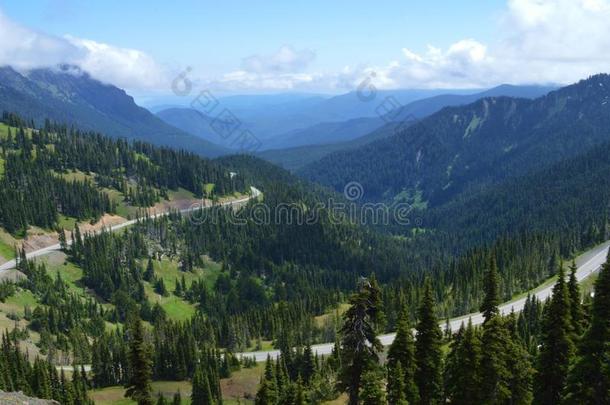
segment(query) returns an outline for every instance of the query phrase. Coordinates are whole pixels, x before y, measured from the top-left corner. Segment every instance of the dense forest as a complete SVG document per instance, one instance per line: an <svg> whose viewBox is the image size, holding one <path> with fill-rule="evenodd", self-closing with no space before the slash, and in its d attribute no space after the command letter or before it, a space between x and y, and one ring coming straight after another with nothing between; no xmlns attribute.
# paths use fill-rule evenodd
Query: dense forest
<svg viewBox="0 0 610 405"><path fill-rule="evenodd" d="M37 129L14 114L4 113L2 123L6 125L6 134L0 137L0 155L2 159L4 175L0 179L0 224L11 233L23 233L30 224L51 229L57 224L59 214L83 220L96 219L105 213L114 213L116 204L100 189L104 187L121 191L129 204L146 207L168 196L168 191L183 188L200 197L220 196L246 190L243 180L238 176L232 177L227 171L215 164L190 153L155 147L145 143L113 139L94 133L87 133L47 121L43 128ZM89 175L94 174L92 179L70 179L64 175L78 171Z"/></svg>
<svg viewBox="0 0 610 405"><path fill-rule="evenodd" d="M40 336L37 348L47 359L38 366L50 371L49 364L70 362L92 368L72 383L49 383L55 390L35 387L39 378L62 379L47 370L42 377L27 368L13 374L4 386L34 395L74 403L86 400L85 387L127 386L127 395L143 405L153 403L150 381L189 380L193 383L192 403L205 404L221 402L220 380L254 362L232 354L260 347L263 340L282 352L279 359L269 359L255 401L260 404L322 403L347 392L350 404L531 403L588 403L573 399L588 391L591 378L605 375L596 360L606 349L598 343L607 337L607 324L599 320L607 307L608 263L597 282L595 298L582 303L574 274L564 283L562 260L608 239L607 194L587 192L594 184L605 184L605 148L541 171L424 212L422 227L399 230L400 236L354 221L347 212L325 206L329 199L346 200L332 191L300 179L281 169L246 155L207 161L190 154L83 133L50 122L37 131L14 115L5 114L6 136L1 139L4 173L2 179L15 195L33 193L36 197L19 206L6 194L0 205L2 225L16 234L31 224L54 227L60 214L88 220L114 209L104 189L120 190L134 204L148 206L178 187L207 198L243 190L254 184L263 195L240 208L215 206L183 216L176 212L155 219L144 215L137 223L121 232L82 233L78 226L60 238L67 263L82 271L81 285L88 295L79 295L60 273L53 277L45 264L29 260L23 251L18 254L17 269L26 278L0 285L0 299L5 300L20 291L28 291L39 305L25 309L26 329L15 328L6 339L10 353L32 331ZM498 304L551 278L558 280L553 300L544 304L531 298L522 314L500 317ZM438 326L443 319L482 309L487 319L483 327L466 326L453 337ZM160 297L174 297L195 309L187 320L175 320L150 294ZM312 343L336 341L334 355L319 359L311 350ZM375 335L398 330L396 341L385 357ZM178 264L179 276L169 283L157 271L168 260ZM220 264L217 275L211 281L201 271L209 261ZM89 180L68 180L61 175L77 171L95 175ZM75 400L63 400L61 390L72 390ZM343 316L331 316L341 305L348 304ZM603 392L605 380L598 381L594 389ZM414 341L410 334L411 324L418 330ZM565 349L562 359L549 355ZM556 375L544 375L546 369L557 369ZM327 315L323 325L313 319Z"/></svg>
<svg viewBox="0 0 610 405"><path fill-rule="evenodd" d="M597 145L610 141L610 106L607 102L610 92L610 75L600 74L532 100L504 97L484 98L466 106L448 107L405 128L398 126L393 135L355 149L333 153L302 169L300 173L307 178L341 191L349 182L358 181L364 189L363 199L370 201L391 201L395 199L411 199L420 192L421 198L433 207L447 202L459 194L477 191L480 187L523 175L585 152Z"/></svg>

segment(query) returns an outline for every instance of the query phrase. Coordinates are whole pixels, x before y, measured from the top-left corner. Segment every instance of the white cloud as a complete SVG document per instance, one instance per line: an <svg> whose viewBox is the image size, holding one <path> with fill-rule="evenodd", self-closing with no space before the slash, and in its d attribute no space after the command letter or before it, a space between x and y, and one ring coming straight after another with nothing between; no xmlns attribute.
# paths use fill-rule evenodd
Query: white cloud
<svg viewBox="0 0 610 405"><path fill-rule="evenodd" d="M429 44L423 53L404 48L401 53L397 49L397 59L384 64L363 66L349 66L340 71L328 72L315 71L311 66L316 57L315 51L284 45L270 55L255 54L242 59L240 68L217 77L204 74L193 75L192 80L216 89L233 91L248 90L350 90L356 88L366 77L372 77L373 83L380 88L464 88L487 87L503 83L570 83L594 73L610 71L610 0L507 0L506 7L498 23L497 42L486 43L476 38L459 39L443 49ZM139 50L121 48L98 42L69 36L58 37L31 30L12 21L0 12L0 65L10 64L21 69L26 69L68 63L77 65L100 80L133 90L167 89L173 76L150 56Z"/></svg>
<svg viewBox="0 0 610 405"><path fill-rule="evenodd" d="M104 82L131 89L144 89L155 88L166 85L168 81L165 69L155 62L152 57L138 50L117 47L95 41L68 36L58 37L35 31L14 22L0 11L0 66L10 65L17 69L22 70L45 67L55 67L60 64L69 64L78 66L89 73L94 77Z"/></svg>
<svg viewBox="0 0 610 405"><path fill-rule="evenodd" d="M280 73L299 72L306 68L315 58L315 52L307 49L297 50L289 45L283 45L277 52L271 55L252 55L242 60L242 69L247 72L256 73Z"/></svg>
<svg viewBox="0 0 610 405"><path fill-rule="evenodd" d="M54 66L79 56L79 49L64 39L37 32L24 27L14 22L4 15L0 9L0 65L10 65L20 69L27 69L42 66Z"/></svg>
<svg viewBox="0 0 610 405"><path fill-rule="evenodd" d="M443 51L430 45L425 53L419 54L403 48L404 60L383 66L369 68L377 72L374 83L380 87L483 87L506 83L571 83L592 74L610 71L610 0L508 0L506 10L500 22L500 41L487 45L473 39L459 40Z"/></svg>
<svg viewBox="0 0 610 405"><path fill-rule="evenodd" d="M81 50L81 56L72 62L95 77L120 87L137 88L147 88L154 89L168 83L166 72L152 57L141 51L133 49L115 47L95 41L66 36L66 40Z"/></svg>

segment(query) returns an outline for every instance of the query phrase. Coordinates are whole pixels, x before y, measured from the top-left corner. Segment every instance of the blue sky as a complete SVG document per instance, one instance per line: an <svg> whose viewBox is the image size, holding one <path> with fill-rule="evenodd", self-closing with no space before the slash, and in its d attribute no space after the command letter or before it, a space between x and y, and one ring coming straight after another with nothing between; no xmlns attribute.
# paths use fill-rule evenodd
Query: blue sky
<svg viewBox="0 0 610 405"><path fill-rule="evenodd" d="M8 16L26 25L57 36L66 34L144 51L163 62L204 66L212 73L218 74L239 67L242 58L255 54L271 54L287 43L298 49L310 49L316 52L315 68L333 70L349 65L384 62L399 57L401 48L406 47L422 52L428 43L444 48L460 38L490 38L504 5L504 1L490 0L476 2L438 1L384 1L379 4L369 1L325 1L319 0L303 2L221 1L104 1L92 2L35 0L31 1L4 1L0 3Z"/></svg>
<svg viewBox="0 0 610 405"><path fill-rule="evenodd" d="M463 88L488 87L503 83L569 83L587 75L610 69L610 0L574 0L396 1L334 1L282 2L243 1L115 1L80 2L71 0L0 1L0 64L10 64L22 69L51 65L62 62L76 64L99 79L123 87L136 94L161 94L169 92L167 83L187 66L193 67L189 74L193 81L221 92L237 93L302 91L319 92L346 92L368 77L373 77L376 85L382 88Z"/></svg>

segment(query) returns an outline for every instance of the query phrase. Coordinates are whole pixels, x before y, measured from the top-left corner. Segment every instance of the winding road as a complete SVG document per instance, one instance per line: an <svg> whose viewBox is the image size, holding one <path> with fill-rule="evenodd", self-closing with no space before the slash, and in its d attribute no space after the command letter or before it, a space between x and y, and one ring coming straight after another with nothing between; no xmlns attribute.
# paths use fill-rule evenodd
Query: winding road
<svg viewBox="0 0 610 405"><path fill-rule="evenodd" d="M577 270L577 280L581 282L597 272L606 261L610 245L609 240L576 258ZM470 318L474 326L484 323L482 313L478 312L450 319L449 324L451 330L455 332ZM501 314L508 314L513 311L520 312L525 305L526 297L525 295L500 305ZM279 350L236 353L237 357L246 357L253 358L258 362L264 362L268 356L273 358L279 356ZM546 283L530 291L531 295L535 295L542 302L552 295L553 283ZM228 206L237 205L258 197L262 193L257 189L251 186L251 195L240 199L224 202L215 206ZM42 256L60 250L60 245L56 244L25 254L28 259ZM312 345L313 352L319 355L327 355L332 352L334 343ZM380 342L385 346L391 345L395 337L395 333L379 335ZM138 219L130 220L105 229L115 231L137 223ZM0 265L0 273L15 267L15 259ZM201 204L179 211L183 214L202 208ZM152 218L168 215L169 211L153 215ZM59 366L67 370L71 369L71 366ZM444 320L440 325L444 329L446 324ZM87 372L90 366L84 365ZM205 209L212 206L204 206Z"/></svg>
<svg viewBox="0 0 610 405"><path fill-rule="evenodd" d="M260 191L254 187L250 187L251 191L251 194L245 197L239 199L231 200L222 203L211 205L206 205L202 203L195 203L186 209L180 210L180 213L185 214L203 208L210 208L216 206L230 206L242 204L261 195ZM55 244L26 254L26 258L30 259L45 255L61 249L60 244ZM141 219L133 219L121 223L98 231L99 233L103 230L110 231L115 231L132 225L138 222ZM0 265L0 273L4 272L15 267L17 262L14 259ZM151 215L150 218L156 218L168 215L172 211L168 211ZM66 243L71 244L70 240Z"/></svg>
<svg viewBox="0 0 610 405"><path fill-rule="evenodd" d="M577 269L577 280L581 282L599 270L602 264L606 262L610 244L610 240L590 250L576 258ZM449 321L450 329L454 332L458 331L462 323L466 323L470 317L472 321L473 325L479 325L483 323L483 313L477 312L454 318ZM527 296L521 296L521 297L502 304L499 308L502 314L506 315L512 312L520 312L523 308L525 304ZM244 357L255 358L258 363L266 360L268 356L274 358L280 355L279 350L271 350L269 351L262 351L238 353L237 356ZM536 296L539 300L543 301L552 295L552 291L554 283L547 283L530 291L531 295ZM331 353L335 343L325 343L312 346L312 351L320 355L327 355ZM395 333L391 333L378 336L383 346L388 346L394 341ZM446 320L439 324L444 329L446 325Z"/></svg>

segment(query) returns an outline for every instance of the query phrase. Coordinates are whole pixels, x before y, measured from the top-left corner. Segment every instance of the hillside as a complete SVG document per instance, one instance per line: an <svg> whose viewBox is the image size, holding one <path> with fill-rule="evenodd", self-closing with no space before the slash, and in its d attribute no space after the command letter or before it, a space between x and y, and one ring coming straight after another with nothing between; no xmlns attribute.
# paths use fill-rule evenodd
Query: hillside
<svg viewBox="0 0 610 405"><path fill-rule="evenodd" d="M341 191L349 181L357 181L363 185L366 200L390 200L404 192L407 196L422 192L423 200L437 206L466 190L524 174L531 170L574 156L610 139L610 76L598 75L533 100L499 97L485 98L467 106L449 107L410 126L400 133L353 150L334 153L301 170L301 175Z"/></svg>
<svg viewBox="0 0 610 405"><path fill-rule="evenodd" d="M309 164L319 160L330 153L353 149L377 140L393 136L398 122L402 123L421 119L439 111L445 107L466 105L486 97L498 97L503 96L523 98L535 98L546 94L555 88L538 86L521 86L501 85L488 90L471 94L444 94L413 101L403 106L390 117L366 117L340 122L323 123L282 135L267 143L264 150L257 155L290 170L297 170ZM299 146L288 146L289 142Z"/></svg>
<svg viewBox="0 0 610 405"><path fill-rule="evenodd" d="M145 143L130 144L124 140L114 140L92 133L82 132L47 122L42 129L29 128L26 122L14 115L5 114L0 123L1 172L0 177L0 226L12 234L24 235L30 226L51 229L71 219L80 221L89 220L96 221L106 213L128 212L127 207L150 207L164 200L169 200L171 194L181 189L185 190L195 198L222 196L247 189L240 177L232 177L229 172L216 164L188 152L178 152L165 148L157 148Z"/></svg>
<svg viewBox="0 0 610 405"><path fill-rule="evenodd" d="M116 137L122 137L149 142L156 145L169 146L180 149L187 149L204 156L217 156L227 152L223 148L205 141L167 124L152 114L147 110L136 105L133 98L115 86L104 84L92 78L88 74L70 66L54 69L36 69L22 74L9 67L0 67L0 111L16 113L28 120L32 119L40 127L46 118L75 126L83 130L101 132Z"/></svg>

